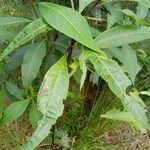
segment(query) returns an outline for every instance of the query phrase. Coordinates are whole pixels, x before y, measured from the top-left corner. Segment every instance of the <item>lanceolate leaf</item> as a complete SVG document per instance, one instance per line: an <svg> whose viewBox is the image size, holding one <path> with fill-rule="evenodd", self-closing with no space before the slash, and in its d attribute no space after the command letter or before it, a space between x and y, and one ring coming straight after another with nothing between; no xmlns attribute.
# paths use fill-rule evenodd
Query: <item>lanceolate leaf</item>
<svg viewBox="0 0 150 150"><path fill-rule="evenodd" d="M0 120L0 125L7 124L16 119L23 114L29 104L30 100L22 100L18 102L16 102L12 104L5 110L1 119Z"/></svg>
<svg viewBox="0 0 150 150"><path fill-rule="evenodd" d="M45 117L44 116L40 122L39 121L38 127L33 134L27 143L23 145L20 149L21 150L34 150L43 140L44 139L50 134L50 129L52 125L56 123L56 120Z"/></svg>
<svg viewBox="0 0 150 150"><path fill-rule="evenodd" d="M85 56L81 54L79 59L80 67L81 71L82 69L82 75L80 81L80 91L81 89L82 88L86 78L87 73L87 69L86 62L85 63L86 59Z"/></svg>
<svg viewBox="0 0 150 150"><path fill-rule="evenodd" d="M27 25L15 38L10 44L4 51L0 56L0 61L1 61L8 55L17 48L22 45L29 41L35 37L39 34L45 32L50 29L48 25L40 18L36 20Z"/></svg>
<svg viewBox="0 0 150 150"><path fill-rule="evenodd" d="M34 44L30 44L22 47L18 49L17 50L17 51L12 54L14 55L12 55L8 58L6 59L6 63L5 68L7 71L11 71L15 69L21 65L23 60L23 58L26 52L30 50L31 49L33 48L36 43L32 43Z"/></svg>
<svg viewBox="0 0 150 150"><path fill-rule="evenodd" d="M2 44L7 41L8 42L12 40L16 35L15 33L8 31L4 29L0 28L0 44Z"/></svg>
<svg viewBox="0 0 150 150"><path fill-rule="evenodd" d="M99 47L100 48L108 48L120 46L130 44L128 43L132 43L148 39L150 39L150 27L142 26L136 26L133 25L129 26L121 26L115 27L105 31L95 38L95 41Z"/></svg>
<svg viewBox="0 0 150 150"><path fill-rule="evenodd" d="M135 79L136 76L140 69L140 66L138 65L136 53L134 51L129 45L125 45L121 48L111 48L107 50L108 52L109 53L114 57L116 58L124 65L125 69L133 83L134 83Z"/></svg>
<svg viewBox="0 0 150 150"><path fill-rule="evenodd" d="M137 20L137 17L135 13L129 9L123 9L122 11L124 14L133 18L136 20Z"/></svg>
<svg viewBox="0 0 150 150"><path fill-rule="evenodd" d="M146 110L139 104L141 103L139 103L130 97L131 96L125 95L124 100L123 98L122 102L127 111L131 113L135 120L139 123L140 123L141 126L146 129L150 130L149 120L148 119L146 115Z"/></svg>
<svg viewBox="0 0 150 150"><path fill-rule="evenodd" d="M100 116L102 117L115 120L129 122L135 122L135 121L131 114L127 112L123 111L121 112L115 109L113 109L107 112L106 113L106 114Z"/></svg>
<svg viewBox="0 0 150 150"><path fill-rule="evenodd" d="M62 113L63 109L63 102L62 100L66 98L68 90L69 80L68 70L67 65L66 58L65 56L63 57L49 69L44 78L43 82L39 91L38 98L38 103L39 109L44 116L45 114L45 116L57 119Z"/></svg>
<svg viewBox="0 0 150 150"><path fill-rule="evenodd" d="M123 46L121 50L121 53L122 61L121 61L125 67L125 70L126 68L128 75L129 73L129 76L133 83L134 83L135 79L136 76L140 69L139 65L138 65L136 53L134 51L129 45L125 45L127 46Z"/></svg>
<svg viewBox="0 0 150 150"><path fill-rule="evenodd" d="M55 4L46 2L42 2L40 3L39 4L39 8L42 14L42 15L48 24L49 24L54 28L59 31L74 39L80 43L96 51L100 52L99 48L97 47L92 38L92 36L90 28L85 18L83 17L76 11L67 7L62 6Z"/></svg>
<svg viewBox="0 0 150 150"><path fill-rule="evenodd" d="M93 65L96 71L108 84L113 93L119 98L121 99L123 104L125 108L143 128L148 129L150 129L149 126L149 122L147 116L143 107L136 101L126 94L126 90L127 88L131 83L129 79L127 77L123 72L119 66L116 62L105 57L101 57L98 53L89 51L88 50L84 50L84 52L83 52L86 57Z"/></svg>
<svg viewBox="0 0 150 150"><path fill-rule="evenodd" d="M16 85L10 81L7 81L6 84L6 88L10 94L16 97L16 98L22 100L20 99L24 99L23 98L21 94L21 92L17 86L18 85Z"/></svg>
<svg viewBox="0 0 150 150"><path fill-rule="evenodd" d="M138 3L144 6L150 8L150 1L148 0L137 0L140 2Z"/></svg>
<svg viewBox="0 0 150 150"><path fill-rule="evenodd" d="M144 19L147 15L149 10L148 7L139 3L137 7L137 10L136 15L137 15L139 19ZM148 0L141 0L141 2L146 3L148 4L148 2L150 7L150 1Z"/></svg>
<svg viewBox="0 0 150 150"><path fill-rule="evenodd" d="M96 71L108 84L110 88L114 93L116 95L121 99L124 97L123 94L124 93L126 92L126 89L131 83L129 79L127 77L123 72L119 65L114 61L105 57L101 57L98 53L92 52L88 50L84 51L85 55L93 65Z"/></svg>
<svg viewBox="0 0 150 150"><path fill-rule="evenodd" d="M11 25L21 24L31 22L31 20L25 18L15 17L0 17L0 26Z"/></svg>
<svg viewBox="0 0 150 150"><path fill-rule="evenodd" d="M120 11L121 9L121 4L120 3L116 3L112 5L109 5L111 6L106 9L108 9L110 13L107 14L107 20L108 24L107 22L107 28L109 28L113 26L117 21L118 23L118 19L119 21L123 16L122 17L122 12Z"/></svg>
<svg viewBox="0 0 150 150"><path fill-rule="evenodd" d="M22 80L23 84L26 89L30 86L32 82L36 77L39 71L39 69L42 63L42 61L46 53L46 47L45 42L42 42L34 44L34 46L28 51L26 53L24 56L24 57L21 69L22 76Z"/></svg>
<svg viewBox="0 0 150 150"><path fill-rule="evenodd" d="M138 129L144 132L147 130L141 126L140 123L138 123L130 113L126 111L119 111L115 109L113 109L107 112L105 113L107 114L101 115L101 117L115 120L126 122L131 124L137 128Z"/></svg>
<svg viewBox="0 0 150 150"><path fill-rule="evenodd" d="M88 5L94 1L95 0L79 0L79 12L81 13Z"/></svg>
<svg viewBox="0 0 150 150"><path fill-rule="evenodd" d="M29 118L31 124L34 129L37 128L39 122L42 118L42 116L38 109L37 110L37 106L35 102L33 101L32 100L32 104L30 109Z"/></svg>
<svg viewBox="0 0 150 150"><path fill-rule="evenodd" d="M49 69L44 78L43 82L39 91L38 98L38 107L40 111L44 116L42 120L40 122L37 129L27 143L23 146L21 150L26 150L30 149L31 150L33 149L40 144L43 139L49 134L51 126L55 123L59 116L60 117L62 115L64 107L63 103L63 99L65 99L67 95L69 84L69 78L67 64L66 57L64 56L56 63Z"/></svg>

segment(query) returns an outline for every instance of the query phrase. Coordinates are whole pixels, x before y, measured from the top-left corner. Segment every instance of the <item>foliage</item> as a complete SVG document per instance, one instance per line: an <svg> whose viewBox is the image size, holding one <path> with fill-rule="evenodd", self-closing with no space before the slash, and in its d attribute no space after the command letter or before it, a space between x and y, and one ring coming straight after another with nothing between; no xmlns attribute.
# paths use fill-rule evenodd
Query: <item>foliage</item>
<svg viewBox="0 0 150 150"><path fill-rule="evenodd" d="M145 132L150 131L149 119L146 112L147 106L139 96L141 94L149 96L149 89L143 89L139 91L136 85L136 77L142 67L139 65L136 53L139 54L139 51L145 53L145 50L140 50L139 45L145 40L150 40L150 31L149 22L145 19L148 13L148 9L150 6L150 2L146 0L133 2L134 9L124 8L122 5L129 2L113 1L97 1L90 0L88 1L72 1L69 4L68 1L58 2L54 0L50 2L40 2L37 4L33 3L34 8L32 18L5 16L0 17L0 29L1 37L0 42L2 50L0 56L0 76L3 80L0 82L1 90L7 96L16 101L11 104L4 112L2 106L0 106L0 125L7 124L21 116L26 110L30 109L29 118L31 124L36 130L28 141L19 149L26 150L35 148L50 134L50 130L57 120L63 113L64 106L63 101L67 98L69 87L69 79L73 77L80 85L80 90L85 86L84 83L89 82L89 76L95 74L98 80L97 83L99 87L99 79L104 80L108 85L111 90L121 101L123 108L121 111L114 108L100 116L106 118L126 122L138 129ZM61 142L68 146L69 141L68 136L64 135ZM13 33L10 29L18 26L20 30L18 34ZM9 41L11 41L8 47L4 48ZM67 140L66 144L63 140Z"/></svg>

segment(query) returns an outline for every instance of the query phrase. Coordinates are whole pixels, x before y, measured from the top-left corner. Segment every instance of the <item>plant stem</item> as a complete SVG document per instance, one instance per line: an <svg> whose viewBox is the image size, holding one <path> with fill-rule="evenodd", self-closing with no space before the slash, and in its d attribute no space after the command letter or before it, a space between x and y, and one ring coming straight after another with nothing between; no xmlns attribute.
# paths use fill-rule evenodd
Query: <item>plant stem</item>
<svg viewBox="0 0 150 150"><path fill-rule="evenodd" d="M74 11L75 7L74 9L74 4L73 0L70 0L71 6Z"/></svg>
<svg viewBox="0 0 150 150"><path fill-rule="evenodd" d="M71 59L72 55L73 47L76 41L73 39L72 38L71 43L70 47L66 50L68 51L68 55L67 62L69 63ZM86 11L88 12L82 13L85 15L92 11L99 3L101 0L97 0L93 6L88 10ZM74 4L73 0L70 0L72 7L73 10L74 8Z"/></svg>
<svg viewBox="0 0 150 150"><path fill-rule="evenodd" d="M70 63L72 55L74 45L76 41L73 39L72 38L70 46L67 50L68 53L67 62Z"/></svg>
<svg viewBox="0 0 150 150"><path fill-rule="evenodd" d="M101 22L106 22L106 20L100 18L96 18L85 16L85 18L89 19L89 20Z"/></svg>
<svg viewBox="0 0 150 150"><path fill-rule="evenodd" d="M55 125L53 125L52 128L52 141L51 145L53 146L55 143Z"/></svg>

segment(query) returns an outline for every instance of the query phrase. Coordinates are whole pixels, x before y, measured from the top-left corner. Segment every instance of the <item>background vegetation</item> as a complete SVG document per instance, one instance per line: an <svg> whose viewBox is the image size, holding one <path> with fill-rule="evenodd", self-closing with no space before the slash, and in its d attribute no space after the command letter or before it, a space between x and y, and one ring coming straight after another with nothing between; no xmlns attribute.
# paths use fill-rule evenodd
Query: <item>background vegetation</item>
<svg viewBox="0 0 150 150"><path fill-rule="evenodd" d="M21 0L0 0L0 7L0 70L0 149L32 149L36 147L39 149L76 149L90 150L97 149L149 149L149 132L150 78L150 26L149 12L150 4L149 0L134 1L90 0L86 1L52 0L46 0L49 2L65 6L65 7L48 6L57 9L55 13L50 13L48 9L43 5L37 5L38 2L45 2L47 1ZM52 99L49 108L52 113L48 114L50 119L49 125L53 124L51 130L50 127L43 126L36 140L33 136L40 123L40 121L45 114L45 105L43 102L46 97L40 97L38 93L44 93L43 86L49 87L49 94L52 89L51 83L56 75L60 76L55 95L49 96L48 100ZM119 95L121 93L109 75L113 76L119 84L124 81L124 86L128 85L125 89L125 95L129 96L133 99L129 102L135 105L126 105ZM79 37L69 25L63 20L63 16L68 18L72 25L76 25L83 37ZM110 74L105 73L107 69L102 72L103 66L97 59L101 59L108 67ZM85 30L89 30L93 35L89 38L85 33L89 33ZM29 137L32 137L37 143L32 145ZM66 6L72 8L67 16ZM63 99L65 99L63 113L61 112ZM49 21L47 14L54 14ZM69 70L69 78L67 73L62 64ZM77 15L73 9L80 12L82 16ZM67 65L62 58L67 57ZM59 18L56 18L60 12L63 15ZM84 22L82 17L84 17L88 23ZM119 35L118 39L113 38L117 35ZM52 132L46 137L49 130ZM55 106L51 106L51 104L60 104ZM132 32L133 36L128 35ZM104 57L106 53L108 58ZM68 86L68 77L70 83ZM126 36L122 36L125 32ZM134 114L138 111L138 115ZM128 79L131 84L128 84ZM42 140L42 143L37 140ZM136 28L130 28L131 26ZM29 141L27 144L23 144Z"/></svg>

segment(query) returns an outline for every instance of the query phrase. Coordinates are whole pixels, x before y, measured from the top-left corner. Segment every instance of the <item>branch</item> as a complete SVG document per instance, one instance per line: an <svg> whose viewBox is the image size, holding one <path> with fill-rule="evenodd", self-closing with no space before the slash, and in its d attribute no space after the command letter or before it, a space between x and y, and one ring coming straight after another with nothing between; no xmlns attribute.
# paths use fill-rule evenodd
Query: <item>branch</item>
<svg viewBox="0 0 150 150"><path fill-rule="evenodd" d="M74 4L73 0L70 0L72 9L74 10L75 8L74 9Z"/></svg>
<svg viewBox="0 0 150 150"><path fill-rule="evenodd" d="M71 43L68 49L67 50L68 53L67 62L70 63L72 55L74 45L76 41L73 39L72 38Z"/></svg>

